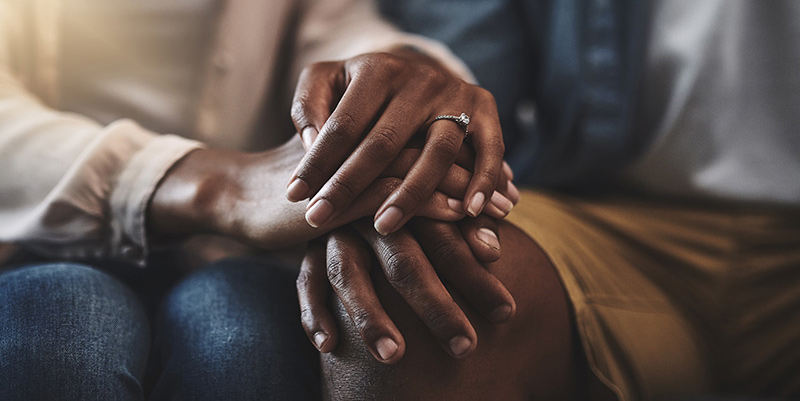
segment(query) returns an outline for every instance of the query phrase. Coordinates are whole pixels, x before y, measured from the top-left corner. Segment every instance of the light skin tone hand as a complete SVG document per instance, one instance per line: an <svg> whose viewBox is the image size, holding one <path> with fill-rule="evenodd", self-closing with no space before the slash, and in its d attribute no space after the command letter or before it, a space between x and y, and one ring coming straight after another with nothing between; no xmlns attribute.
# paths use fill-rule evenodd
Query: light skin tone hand
<svg viewBox="0 0 800 401"><path fill-rule="evenodd" d="M287 197L293 201L310 200L305 217L311 226L323 226L343 212L394 161L415 135L425 137L422 152L410 167L401 184L391 192L375 213L374 227L381 235L395 232L413 217L446 175L458 156L465 138L465 129L455 122L446 120L434 121L437 116L467 114L471 119L469 126L471 146L475 149L474 162L468 169L473 173L462 196L450 202L451 206L471 216L478 216L490 202L502 211L511 207L513 202L495 189L505 187L510 177L503 174L502 159L504 147L494 99L486 90L466 83L430 57L410 50L399 50L389 53L364 54L344 61L319 63L304 69L298 84L292 109L293 120L309 151L290 178L287 187Z"/></svg>

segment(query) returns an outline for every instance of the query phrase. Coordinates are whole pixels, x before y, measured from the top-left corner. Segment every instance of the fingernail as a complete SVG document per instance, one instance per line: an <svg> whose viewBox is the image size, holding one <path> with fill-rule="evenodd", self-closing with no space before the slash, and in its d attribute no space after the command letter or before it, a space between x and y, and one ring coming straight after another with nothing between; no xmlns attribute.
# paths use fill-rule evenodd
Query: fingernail
<svg viewBox="0 0 800 401"><path fill-rule="evenodd" d="M333 213L333 205L327 200L321 197L310 206L305 215L306 220L308 224L315 228L319 227L326 223L327 221Z"/></svg>
<svg viewBox="0 0 800 401"><path fill-rule="evenodd" d="M490 320L496 323L501 323L507 321L511 317L512 309L511 305L507 304L502 304L504 305L499 306L492 311L489 316Z"/></svg>
<svg viewBox="0 0 800 401"><path fill-rule="evenodd" d="M513 183L510 179L507 183L508 196L509 195L510 196L510 200L515 204L519 201L520 197L520 193L518 189Z"/></svg>
<svg viewBox="0 0 800 401"><path fill-rule="evenodd" d="M460 213L463 213L463 204L460 200L453 198L448 198L447 201L448 207L449 207L453 210Z"/></svg>
<svg viewBox="0 0 800 401"><path fill-rule="evenodd" d="M308 184L303 180L299 178L295 178L287 187L287 191L286 196L289 201L296 202L305 199L309 190Z"/></svg>
<svg viewBox="0 0 800 401"><path fill-rule="evenodd" d="M376 343L376 348L379 355L384 361L388 360L395 355L398 348L398 346L396 342L390 338L386 337L381 337Z"/></svg>
<svg viewBox="0 0 800 401"><path fill-rule="evenodd" d="M310 126L303 129L301 133L301 138L307 151L309 149L313 146L313 143L317 136L318 132L315 127Z"/></svg>
<svg viewBox="0 0 800 401"><path fill-rule="evenodd" d="M467 207L467 211L472 217L476 217L481 211L484 205L485 199L485 195L481 192L477 192L472 198Z"/></svg>
<svg viewBox="0 0 800 401"><path fill-rule="evenodd" d="M488 203L484 209L484 213L494 218L501 219L508 215L506 213L502 211L496 206L490 202L491 203Z"/></svg>
<svg viewBox="0 0 800 401"><path fill-rule="evenodd" d="M509 180L513 179L513 171L510 166L506 161L503 161L503 167L502 167L505 174Z"/></svg>
<svg viewBox="0 0 800 401"><path fill-rule="evenodd" d="M495 190L491 198L491 203L495 205L499 209L506 214L507 214L513 209L514 205L511 201L501 194Z"/></svg>
<svg viewBox="0 0 800 401"><path fill-rule="evenodd" d="M449 344L451 351L454 356L461 356L465 354L469 349L471 345L471 341L467 338L463 336L456 336L450 340Z"/></svg>
<svg viewBox="0 0 800 401"><path fill-rule="evenodd" d="M499 241L496 234L491 230L487 228L481 228L477 231L476 236L479 240L483 242L489 246L493 249L498 250L500 246Z"/></svg>
<svg viewBox="0 0 800 401"><path fill-rule="evenodd" d="M377 232L382 235L386 235L394 231L403 218L403 213L399 207L395 206L391 206L384 211L374 222L374 227Z"/></svg>
<svg viewBox="0 0 800 401"><path fill-rule="evenodd" d="M321 349L324 343L328 338L327 334L321 331L320 331L316 333L315 333L313 337L315 345L318 350L322 350Z"/></svg>

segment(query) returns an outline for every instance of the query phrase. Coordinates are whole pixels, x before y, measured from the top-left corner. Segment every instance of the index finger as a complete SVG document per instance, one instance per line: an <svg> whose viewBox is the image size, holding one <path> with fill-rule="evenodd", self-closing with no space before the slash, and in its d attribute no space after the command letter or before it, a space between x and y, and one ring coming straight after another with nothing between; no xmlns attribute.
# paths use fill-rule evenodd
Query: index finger
<svg viewBox="0 0 800 401"><path fill-rule="evenodd" d="M340 229L329 236L327 247L327 265L329 281L361 336L366 346L378 361L389 364L399 361L405 352L405 345L402 335L383 309L372 284L368 270L371 261L368 248L358 236L349 229Z"/></svg>
<svg viewBox="0 0 800 401"><path fill-rule="evenodd" d="M317 193L350 154L370 127L375 117L383 107L389 91L384 85L375 85L370 79L362 77L361 73L355 70L351 81L347 86L341 99L320 129L316 139L306 153L287 183L287 198L291 201L299 201L310 197ZM297 90L315 97L316 90L323 91L332 84L330 76L340 73L329 69L322 69L309 74L308 78L300 84ZM297 116L305 112L319 116L324 114L323 108L317 105L315 109L303 108L302 103L297 106L301 111L296 111ZM314 207L313 202L309 207ZM325 224L321 221L318 225Z"/></svg>
<svg viewBox="0 0 800 401"><path fill-rule="evenodd" d="M333 106L343 94L345 89L343 85L344 80L341 62L326 62L314 64L303 69L299 77L292 102L291 117L297 133L301 135L302 142L306 152L310 149L320 130L330 116Z"/></svg>

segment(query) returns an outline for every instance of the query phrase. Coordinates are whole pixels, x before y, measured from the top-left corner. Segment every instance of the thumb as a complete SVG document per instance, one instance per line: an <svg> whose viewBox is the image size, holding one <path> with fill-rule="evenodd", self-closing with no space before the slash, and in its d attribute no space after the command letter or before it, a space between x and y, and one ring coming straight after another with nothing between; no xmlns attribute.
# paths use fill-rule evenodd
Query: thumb
<svg viewBox="0 0 800 401"><path fill-rule="evenodd" d="M335 102L343 93L344 85L339 82L343 66L341 62L326 62L313 64L303 70L299 78L292 103L291 112L292 121L303 142L303 146L307 150L311 148L321 128L330 116L331 110L335 108Z"/></svg>

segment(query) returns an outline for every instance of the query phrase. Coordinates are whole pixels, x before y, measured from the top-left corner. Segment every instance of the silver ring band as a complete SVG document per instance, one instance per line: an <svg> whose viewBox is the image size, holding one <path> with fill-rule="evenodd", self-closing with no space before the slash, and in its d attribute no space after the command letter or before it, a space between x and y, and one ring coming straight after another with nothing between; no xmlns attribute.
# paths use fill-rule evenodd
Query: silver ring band
<svg viewBox="0 0 800 401"><path fill-rule="evenodd" d="M470 117L464 113L462 113L458 116L452 115L441 115L436 117L433 121L444 120L449 120L455 122L463 128L465 132L464 136L466 139L469 134L468 125L470 121Z"/></svg>

